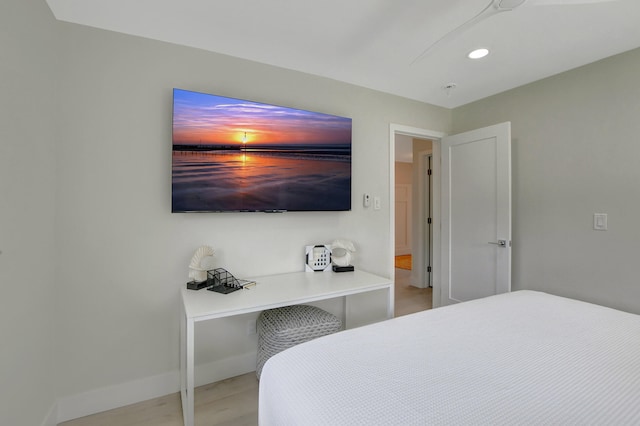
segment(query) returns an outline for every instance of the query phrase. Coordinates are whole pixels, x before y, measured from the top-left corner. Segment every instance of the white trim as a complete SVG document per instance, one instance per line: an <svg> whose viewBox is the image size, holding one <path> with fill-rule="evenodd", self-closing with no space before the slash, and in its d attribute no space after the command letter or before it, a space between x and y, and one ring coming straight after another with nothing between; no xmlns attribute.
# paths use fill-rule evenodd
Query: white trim
<svg viewBox="0 0 640 426"><path fill-rule="evenodd" d="M136 403L178 392L180 391L180 378L179 369L171 372L132 381L61 398L51 410L42 426L54 426L58 423ZM253 351L245 354L195 366L195 373L196 381L195 386L199 386L247 373L255 370L257 353ZM54 419L57 412L57 423Z"/></svg>
<svg viewBox="0 0 640 426"><path fill-rule="evenodd" d="M418 138L439 140L447 135L447 133L425 129L391 123L390 125L391 137L397 133ZM392 137L390 141L395 142L393 137Z"/></svg>
<svg viewBox="0 0 640 426"><path fill-rule="evenodd" d="M432 221L433 243L432 247L433 253L433 262L432 285L433 289L432 298L433 299L432 306L435 308L441 306L441 272L442 270L441 259L441 169L441 140L433 140L432 165Z"/></svg>
<svg viewBox="0 0 640 426"><path fill-rule="evenodd" d="M56 401L51 407L49 411L43 420L41 426L56 426L58 423L57 419L58 417L58 404Z"/></svg>
<svg viewBox="0 0 640 426"><path fill-rule="evenodd" d="M177 369L176 371L120 384L101 388L82 393L61 398L58 401L58 423L135 403L177 392L179 387L179 375Z"/></svg>
<svg viewBox="0 0 640 426"><path fill-rule="evenodd" d="M390 167L389 180L390 196L388 205L393 207L395 196L395 177L393 172L395 165L395 135L399 134L411 136L417 138L432 140L432 157L433 215L432 219L433 241L433 296L433 307L440 306L441 291L440 274L441 268L440 257L440 161L441 155L440 144L440 140L448 134L443 132L425 129L391 123L389 137ZM390 208L389 216L390 220L389 224L390 246L389 253L394 253L395 245L395 213L394 208ZM389 269L393 277L394 265L394 259L390 255L389 264Z"/></svg>

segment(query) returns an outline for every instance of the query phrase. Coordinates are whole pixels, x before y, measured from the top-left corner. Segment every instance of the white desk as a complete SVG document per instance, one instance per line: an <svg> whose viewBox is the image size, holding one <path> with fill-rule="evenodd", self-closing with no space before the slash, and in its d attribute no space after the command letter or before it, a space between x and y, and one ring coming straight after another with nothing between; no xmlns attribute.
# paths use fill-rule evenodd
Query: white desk
<svg viewBox="0 0 640 426"><path fill-rule="evenodd" d="M283 306L306 303L339 297L345 297L345 316L347 311L346 306L346 296L383 289L387 289L387 318L393 318L394 303L393 282L389 279L357 270L353 272L336 273L330 272L299 272L250 278L258 284L249 290L243 290L224 295L203 289L198 291L182 288L182 299L180 351L181 394L184 422L185 426L194 426L194 327L196 322L260 311Z"/></svg>

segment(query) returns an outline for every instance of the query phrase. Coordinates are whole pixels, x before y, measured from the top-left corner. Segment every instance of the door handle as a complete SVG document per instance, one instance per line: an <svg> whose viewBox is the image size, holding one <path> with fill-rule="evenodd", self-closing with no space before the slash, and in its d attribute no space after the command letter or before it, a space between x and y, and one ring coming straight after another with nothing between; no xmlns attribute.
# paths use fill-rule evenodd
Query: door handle
<svg viewBox="0 0 640 426"><path fill-rule="evenodd" d="M507 243L507 241L505 240L499 240L496 242L487 242L490 244L494 244L502 247L506 247Z"/></svg>

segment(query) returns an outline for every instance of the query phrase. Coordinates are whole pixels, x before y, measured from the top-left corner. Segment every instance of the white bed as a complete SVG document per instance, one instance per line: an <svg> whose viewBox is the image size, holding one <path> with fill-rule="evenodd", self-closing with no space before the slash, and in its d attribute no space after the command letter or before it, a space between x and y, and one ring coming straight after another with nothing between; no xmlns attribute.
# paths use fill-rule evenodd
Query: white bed
<svg viewBox="0 0 640 426"><path fill-rule="evenodd" d="M423 312L323 337L287 350L271 358L265 365L260 379L259 426L314 425L332 426L373 425L479 425L572 425L595 424L619 425L640 424L640 316L586 303L532 291L519 291Z"/></svg>

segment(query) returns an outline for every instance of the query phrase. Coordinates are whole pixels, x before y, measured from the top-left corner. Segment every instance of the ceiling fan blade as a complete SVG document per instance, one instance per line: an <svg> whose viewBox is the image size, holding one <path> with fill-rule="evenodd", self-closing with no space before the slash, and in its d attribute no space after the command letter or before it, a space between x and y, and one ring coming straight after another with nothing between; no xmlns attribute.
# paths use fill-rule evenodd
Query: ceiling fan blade
<svg viewBox="0 0 640 426"><path fill-rule="evenodd" d="M507 11L507 10L496 8L493 0L485 8L473 17L437 40L411 61L410 65L413 65L426 57L439 46L447 43L465 32L476 24L489 18L499 13Z"/></svg>
<svg viewBox="0 0 640 426"><path fill-rule="evenodd" d="M575 5L588 4L610 2L617 1L619 0L527 0L527 3L531 5L553 5L557 6L568 5Z"/></svg>
<svg viewBox="0 0 640 426"><path fill-rule="evenodd" d="M592 4L618 1L620 0L491 0L489 4L481 11L473 17L440 38L428 47L419 55L411 61L410 65L413 65L426 57L439 46L445 44L465 32L476 24L500 13L514 10L522 6L555 5L555 6L570 5Z"/></svg>

